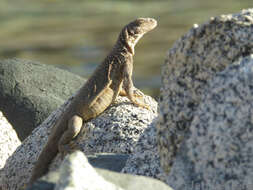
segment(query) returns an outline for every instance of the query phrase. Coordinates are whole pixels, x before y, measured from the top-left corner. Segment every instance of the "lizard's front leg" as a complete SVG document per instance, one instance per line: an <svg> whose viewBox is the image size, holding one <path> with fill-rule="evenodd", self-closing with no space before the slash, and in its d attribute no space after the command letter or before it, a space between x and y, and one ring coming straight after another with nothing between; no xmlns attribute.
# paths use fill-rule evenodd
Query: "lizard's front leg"
<svg viewBox="0 0 253 190"><path fill-rule="evenodd" d="M61 154L62 152L62 156L63 156L70 152L74 147L74 145L69 143L79 134L79 133L83 124L83 120L80 116L74 115L68 122L68 127L66 131L63 134L59 141L58 145L58 149Z"/></svg>
<svg viewBox="0 0 253 190"><path fill-rule="evenodd" d="M121 96L125 94L131 102L140 107L142 107L150 110L150 107L146 104L140 100L140 96L143 100L143 96L140 92L136 91L136 89L133 85L131 70L131 66L130 68L128 64L125 67L124 72L124 76L123 87L120 93ZM141 101L138 101L139 100Z"/></svg>

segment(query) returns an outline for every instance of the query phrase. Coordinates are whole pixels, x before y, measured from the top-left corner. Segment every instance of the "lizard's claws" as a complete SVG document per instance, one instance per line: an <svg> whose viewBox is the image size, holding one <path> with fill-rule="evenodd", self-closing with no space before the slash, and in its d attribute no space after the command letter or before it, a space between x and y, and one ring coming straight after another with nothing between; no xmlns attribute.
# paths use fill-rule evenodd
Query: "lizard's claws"
<svg viewBox="0 0 253 190"><path fill-rule="evenodd" d="M139 90L140 89L135 88L133 93L134 97L144 97L145 96L144 93Z"/></svg>

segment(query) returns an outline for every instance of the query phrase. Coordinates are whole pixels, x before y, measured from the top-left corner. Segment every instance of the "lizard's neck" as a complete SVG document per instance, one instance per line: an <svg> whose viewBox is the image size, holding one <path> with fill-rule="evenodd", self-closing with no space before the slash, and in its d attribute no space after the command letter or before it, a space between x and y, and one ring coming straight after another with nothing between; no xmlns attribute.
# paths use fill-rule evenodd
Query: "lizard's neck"
<svg viewBox="0 0 253 190"><path fill-rule="evenodd" d="M127 29L127 25L126 27L124 27L119 35L118 39L115 45L115 48L121 51L122 51L123 54L131 54L133 56L135 52L134 49L135 46L138 41L142 36L143 35L138 35L138 38L137 38L132 35L130 35Z"/></svg>
<svg viewBox="0 0 253 190"><path fill-rule="evenodd" d="M115 52L117 52L123 55L128 56L133 56L134 54L134 46L130 47L127 43L123 41L123 42L119 39L116 43L113 49L113 52L117 53Z"/></svg>

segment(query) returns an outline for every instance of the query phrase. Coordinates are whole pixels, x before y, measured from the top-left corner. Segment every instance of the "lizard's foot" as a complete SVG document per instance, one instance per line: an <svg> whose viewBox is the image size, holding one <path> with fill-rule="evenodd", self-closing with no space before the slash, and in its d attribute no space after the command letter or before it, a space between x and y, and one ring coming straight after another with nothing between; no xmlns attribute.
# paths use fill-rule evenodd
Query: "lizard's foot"
<svg viewBox="0 0 253 190"><path fill-rule="evenodd" d="M135 97L139 97L137 98L142 97L143 98L145 96L143 92L136 88L133 90L133 96Z"/></svg>
<svg viewBox="0 0 253 190"><path fill-rule="evenodd" d="M151 110L150 106L146 104L139 104L138 106L148 110Z"/></svg>
<svg viewBox="0 0 253 190"><path fill-rule="evenodd" d="M136 105L136 106L141 107L145 109L151 110L150 106L145 103L144 102L144 95L145 97L144 93L142 93L139 89L135 88L133 92L131 101Z"/></svg>
<svg viewBox="0 0 253 190"><path fill-rule="evenodd" d="M148 110L151 110L150 106L142 102L140 102L135 99L133 100L134 99L131 100L133 104L139 107L141 107Z"/></svg>
<svg viewBox="0 0 253 190"><path fill-rule="evenodd" d="M135 88L133 91L133 94L132 95L137 98L145 96L144 95L144 93L139 90L140 89ZM127 96L127 94L125 90L123 89L122 88L119 94L121 96Z"/></svg>
<svg viewBox="0 0 253 190"><path fill-rule="evenodd" d="M75 143L74 143L73 139L75 139L79 133L81 129L82 125L82 121L83 121L81 117L76 115L74 115L68 122L68 127L66 131L63 134L60 139L58 143L58 149L62 156L63 157L67 154L71 152L72 152L73 149L76 149Z"/></svg>

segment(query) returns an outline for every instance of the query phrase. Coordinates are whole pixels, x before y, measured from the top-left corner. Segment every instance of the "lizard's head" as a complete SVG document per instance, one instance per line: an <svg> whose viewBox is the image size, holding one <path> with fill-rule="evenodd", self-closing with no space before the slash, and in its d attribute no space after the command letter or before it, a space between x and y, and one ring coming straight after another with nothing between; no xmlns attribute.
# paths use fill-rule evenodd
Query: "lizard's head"
<svg viewBox="0 0 253 190"><path fill-rule="evenodd" d="M120 35L120 39L123 44L126 45L127 48L131 54L134 54L134 48L139 39L146 33L153 29L157 26L157 22L155 19L151 18L138 18L130 23L124 27Z"/></svg>

